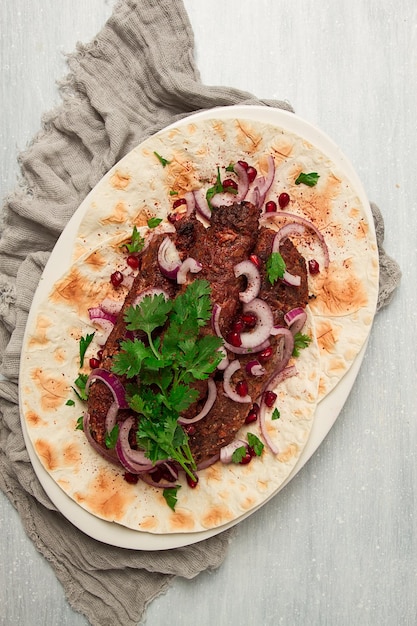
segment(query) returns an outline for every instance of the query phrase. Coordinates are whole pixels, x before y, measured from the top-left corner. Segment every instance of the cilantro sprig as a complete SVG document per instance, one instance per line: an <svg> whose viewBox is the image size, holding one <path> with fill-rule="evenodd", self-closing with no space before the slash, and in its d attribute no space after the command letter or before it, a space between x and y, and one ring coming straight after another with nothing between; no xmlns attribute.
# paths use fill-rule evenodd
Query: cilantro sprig
<svg viewBox="0 0 417 626"><path fill-rule="evenodd" d="M80 368L82 368L84 364L84 362L85 354L94 337L94 332L92 333L80 338L79 347L79 352L80 358L79 360L80 364Z"/></svg>
<svg viewBox="0 0 417 626"><path fill-rule="evenodd" d="M215 184L206 191L206 196L207 202L210 208L212 208L211 201L216 194L224 192L228 192L233 194L237 194L237 190L233 187L228 186L224 186L221 180L220 169L221 168L217 167L217 173L216 180ZM231 165L226 168L226 171L235 171L232 169L230 169Z"/></svg>
<svg viewBox="0 0 417 626"><path fill-rule="evenodd" d="M146 336L146 342L136 338L123 340L120 352L114 355L112 368L113 372L132 381L127 387L128 404L140 417L137 435L137 443L152 462L170 459L176 460L190 477L194 479L195 464L189 445L188 436L178 423L178 416L198 399L198 392L193 386L194 381L207 379L223 358L217 349L223 344L220 338L210 335L201 335L200 330L211 318L210 284L205 280L195 280L186 287L185 291L172 300L166 300L163 294L147 296L136 306L129 307L125 313L126 328L131 332L142 331Z"/></svg>
<svg viewBox="0 0 417 626"><path fill-rule="evenodd" d="M284 274L286 270L286 265L284 260L282 256L279 252L272 252L268 258L266 264L266 270L269 282L273 285L279 278L283 278Z"/></svg>
<svg viewBox="0 0 417 626"><path fill-rule="evenodd" d="M295 181L295 185L304 184L311 187L312 187L316 185L320 176L319 175L318 173L314 172L309 173L305 173L301 172Z"/></svg>
<svg viewBox="0 0 417 626"><path fill-rule="evenodd" d="M133 228L130 240L130 243L123 243L120 247L125 249L129 254L136 254L142 251L144 246L145 240L139 232L135 224Z"/></svg>
<svg viewBox="0 0 417 626"><path fill-rule="evenodd" d="M292 355L297 358L300 354L300 350L307 348L310 344L312 340L310 336L305 334L300 333L302 332L297 332L294 336L294 346Z"/></svg>

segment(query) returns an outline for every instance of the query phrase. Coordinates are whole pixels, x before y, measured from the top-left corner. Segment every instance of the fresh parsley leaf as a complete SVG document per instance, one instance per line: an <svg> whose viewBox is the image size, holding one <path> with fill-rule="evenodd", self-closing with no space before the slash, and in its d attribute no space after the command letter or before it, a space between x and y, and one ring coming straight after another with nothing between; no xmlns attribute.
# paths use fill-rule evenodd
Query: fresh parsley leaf
<svg viewBox="0 0 417 626"><path fill-rule="evenodd" d="M312 173L300 173L295 182L296 185L303 184L312 187L316 185L320 176L319 175L319 174L315 172L310 172Z"/></svg>
<svg viewBox="0 0 417 626"><path fill-rule="evenodd" d="M152 229L153 228L157 227L162 221L162 220L163 219L154 217L155 218L150 218L147 222L148 227Z"/></svg>
<svg viewBox="0 0 417 626"><path fill-rule="evenodd" d="M147 296L136 306L128 307L125 314L125 320L127 324L127 329L133 331L138 330L142 330L149 335L157 328L164 326L168 315L172 307L172 301L166 300L163 294L158 294L153 296Z"/></svg>
<svg viewBox="0 0 417 626"><path fill-rule="evenodd" d="M131 238L131 243L123 243L120 247L125 249L129 254L136 254L142 251L144 246L145 240L139 232L136 226L134 226L132 231Z"/></svg>
<svg viewBox="0 0 417 626"><path fill-rule="evenodd" d="M172 190L170 190L169 194L170 196L174 196L178 195L178 191Z"/></svg>
<svg viewBox="0 0 417 626"><path fill-rule="evenodd" d="M248 432L247 437L249 445L254 451L256 455L257 456L261 456L262 453L264 448L264 445L257 436L252 433Z"/></svg>
<svg viewBox="0 0 417 626"><path fill-rule="evenodd" d="M162 165L163 167L167 167L165 166L171 163L171 162L162 157L162 156L155 151L154 150L154 154Z"/></svg>
<svg viewBox="0 0 417 626"><path fill-rule="evenodd" d="M225 168L227 172L234 172L234 165L235 164L231 163Z"/></svg>
<svg viewBox="0 0 417 626"><path fill-rule="evenodd" d="M114 449L115 448L118 437L119 431L119 427L117 423L110 432L106 432L105 438L105 442L106 448L110 449Z"/></svg>
<svg viewBox="0 0 417 626"><path fill-rule="evenodd" d="M82 368L84 364L84 359L86 351L88 347L91 343L94 337L95 333L94 332L91 334L87 334L86 337L81 337L80 340L79 348L80 360L80 368Z"/></svg>
<svg viewBox="0 0 417 626"><path fill-rule="evenodd" d="M274 408L274 409L271 416L271 420L276 420L280 418L280 413L278 409L276 408Z"/></svg>
<svg viewBox="0 0 417 626"><path fill-rule="evenodd" d="M235 463L239 464L245 456L247 452L247 450L245 446L241 446L234 450L233 454L232 455L232 462Z"/></svg>
<svg viewBox="0 0 417 626"><path fill-rule="evenodd" d="M179 413L186 411L190 405L197 401L199 394L198 390L183 384L178 384L173 386L167 396L167 400L171 408Z"/></svg>
<svg viewBox="0 0 417 626"><path fill-rule="evenodd" d="M209 207L212 208L211 201L214 195L215 195L224 191L220 175L220 169L221 168L217 167L217 173L216 182L213 186L208 189L206 193L206 197Z"/></svg>
<svg viewBox="0 0 417 626"><path fill-rule="evenodd" d="M175 507L177 503L178 497L177 499L177 494L178 490L182 487L179 485L174 486L176 487L165 488L163 491L163 496L165 499L169 507L174 511L175 511Z"/></svg>
<svg viewBox="0 0 417 626"><path fill-rule="evenodd" d="M202 380L207 379L210 374L214 371L224 356L217 350L223 343L220 338L211 335L207 335L195 341L189 340L179 342L178 346L181 351L178 355L178 363L184 368L184 374L190 374L193 379Z"/></svg>
<svg viewBox="0 0 417 626"><path fill-rule="evenodd" d="M283 258L279 252L273 252L269 257L266 263L266 269L268 278L271 284L274 284L278 279L283 277L286 269L286 265Z"/></svg>
<svg viewBox="0 0 417 626"><path fill-rule="evenodd" d="M72 387L76 394L80 400L85 401L87 400L86 384L88 377L88 375L84 374L79 374L77 378L74 382L75 387Z"/></svg>
<svg viewBox="0 0 417 626"><path fill-rule="evenodd" d="M75 430L84 430L83 422L85 417L81 416L77 419L77 422Z"/></svg>
<svg viewBox="0 0 417 626"><path fill-rule="evenodd" d="M136 376L140 373L143 362L148 357L153 357L152 350L141 341L135 338L134 340L127 340L120 343L121 351L113 355L112 371L116 374L121 376L125 376L130 379Z"/></svg>
<svg viewBox="0 0 417 626"><path fill-rule="evenodd" d="M65 403L67 407L68 406L74 406L75 404L74 400L70 399Z"/></svg>
<svg viewBox="0 0 417 626"><path fill-rule="evenodd" d="M300 354L300 350L308 347L312 340L310 336L300 333L302 332L297 332L294 337L294 347L292 355L297 358Z"/></svg>

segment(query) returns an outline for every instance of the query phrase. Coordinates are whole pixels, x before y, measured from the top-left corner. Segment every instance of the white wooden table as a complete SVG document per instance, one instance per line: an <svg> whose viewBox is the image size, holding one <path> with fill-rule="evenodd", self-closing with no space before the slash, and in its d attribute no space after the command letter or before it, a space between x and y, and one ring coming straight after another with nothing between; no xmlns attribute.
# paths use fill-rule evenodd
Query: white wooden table
<svg viewBox="0 0 417 626"><path fill-rule="evenodd" d="M150 605L147 614L147 625L202 626L238 624L248 626L255 624L293 626L414 626L417 622L417 317L417 182L417 5L414 0L256 0L184 0L196 37L196 55L203 82L243 88L262 98L288 99L300 116L318 126L334 139L353 163L370 198L380 205L386 223L386 247L403 269L403 282L390 306L378 314L360 375L336 424L314 457L280 494L240 526L220 570L203 574L193 581L176 580L168 592ZM3 0L0 5L0 65L1 99L0 134L1 196L16 186L17 155L39 128L41 115L59 102L55 81L67 73L63 53L72 51L77 41L90 41L111 13L113 0ZM26 626L82 626L87 620L72 611L50 566L36 551L22 529L18 515L4 495L0 494L0 624Z"/></svg>

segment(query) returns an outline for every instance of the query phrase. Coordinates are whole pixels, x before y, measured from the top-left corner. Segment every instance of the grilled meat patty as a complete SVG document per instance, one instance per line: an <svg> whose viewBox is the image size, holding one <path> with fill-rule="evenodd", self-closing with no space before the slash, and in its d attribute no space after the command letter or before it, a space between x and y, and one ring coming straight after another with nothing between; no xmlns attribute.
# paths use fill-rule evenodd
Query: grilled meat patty
<svg viewBox="0 0 417 626"><path fill-rule="evenodd" d="M286 286L280 280L272 286L266 278L265 265L270 253L275 233L267 228L258 229L259 209L247 201L213 209L210 225L207 229L194 217L184 218L175 223L176 233L171 235L182 258L191 256L202 264L202 269L196 277L210 281L212 303L222 306L220 325L223 336L227 335L242 310L238 292L245 290L245 277L235 278L234 266L255 253L259 258L262 281L259 297L265 300L273 310L275 323L282 323L285 312L296 306L305 307L308 299L306 266L303 258L288 239L282 244L281 252L289 272L301 276L301 287ZM203 462L217 453L221 447L231 442L245 421L251 405L234 402L224 394L222 379L215 374L214 378L218 391L215 403L207 416L193 425L189 432L191 450L197 463ZM164 289L171 298L184 288L163 276L158 265L158 249L165 235L159 235L154 237L141 255L141 268L126 299L115 325L104 347L101 367L110 371L113 357L120 349L120 343L126 336L124 313L138 295L147 289L155 287ZM103 382L97 381L90 386L88 405L92 435L100 445L105 445L105 420L108 409L113 400L112 394ZM261 377L250 377L245 374L245 365L254 355L238 355L243 368L236 374L237 380L247 380L250 395L255 403L274 367L274 357L264 364L267 373ZM184 417L193 417L204 404L207 391L207 381L197 381L196 386L200 393L200 400L188 409ZM279 350L278 340L272 337L271 344L274 350ZM209 325L201 330L205 333L214 333ZM126 409L121 416L130 414ZM229 354L231 360L237 356Z"/></svg>

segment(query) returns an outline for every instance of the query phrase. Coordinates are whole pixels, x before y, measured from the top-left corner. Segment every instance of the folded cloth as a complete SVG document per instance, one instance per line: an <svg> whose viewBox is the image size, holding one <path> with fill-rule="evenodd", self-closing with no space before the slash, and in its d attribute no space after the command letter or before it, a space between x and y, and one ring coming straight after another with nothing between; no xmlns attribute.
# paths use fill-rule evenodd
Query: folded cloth
<svg viewBox="0 0 417 626"><path fill-rule="evenodd" d="M63 103L44 119L42 130L20 158L23 184L7 199L4 209L4 229L0 243L0 350L4 380L0 382L0 486L20 514L24 527L40 552L48 559L62 583L71 607L85 615L92 625L133 626L143 617L147 604L167 587L174 576L192 578L205 569L218 567L224 559L231 531L184 548L151 552L120 549L100 543L80 532L58 512L45 493L34 472L23 440L18 407L18 382L19 362L25 324L35 290L50 252L71 216L91 189L118 160L149 135L175 120L200 109L237 104L261 104L293 110L287 102L259 100L250 94L230 88L203 86L193 59L193 33L181 0L123 0L117 4L112 16L93 42L76 50L68 59L70 73L61 86ZM379 308L388 303L400 276L398 266L382 249L383 221L377 207L373 206L380 248L381 279Z"/></svg>

